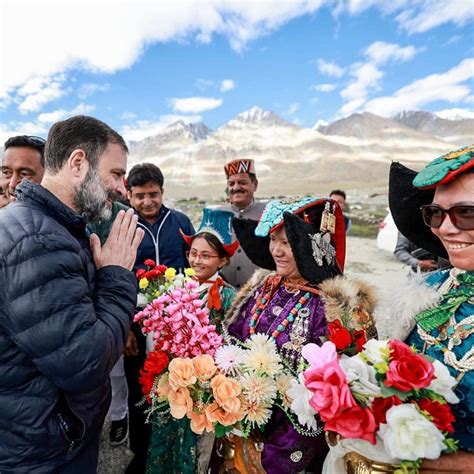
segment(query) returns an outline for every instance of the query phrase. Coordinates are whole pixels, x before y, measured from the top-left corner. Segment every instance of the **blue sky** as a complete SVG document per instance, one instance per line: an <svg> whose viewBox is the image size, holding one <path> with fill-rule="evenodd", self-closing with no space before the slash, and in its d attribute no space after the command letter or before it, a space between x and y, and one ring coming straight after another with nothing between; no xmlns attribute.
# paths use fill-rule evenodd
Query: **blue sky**
<svg viewBox="0 0 474 474"><path fill-rule="evenodd" d="M1 0L1 13L0 140L19 132L45 136L50 125L55 121L77 113L86 113L104 120L131 140L153 134L177 119L193 122L202 121L214 130L239 113L255 105L272 111L291 122L310 128L319 118L329 121L366 110L386 116L413 109L435 111L457 108L470 110L474 108L473 81L474 11L471 0L305 0L255 2L227 0L175 0L171 2L122 2L120 8L113 0L53 3Z"/></svg>

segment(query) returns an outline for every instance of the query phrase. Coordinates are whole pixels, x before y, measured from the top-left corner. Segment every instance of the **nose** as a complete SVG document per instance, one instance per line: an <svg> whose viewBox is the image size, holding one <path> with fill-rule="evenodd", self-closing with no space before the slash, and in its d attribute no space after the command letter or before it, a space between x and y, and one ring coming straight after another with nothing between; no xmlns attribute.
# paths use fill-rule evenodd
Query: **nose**
<svg viewBox="0 0 474 474"><path fill-rule="evenodd" d="M438 232L442 233L443 234L450 234L455 233L460 231L454 226L448 213L446 213L440 227L438 228Z"/></svg>
<svg viewBox="0 0 474 474"><path fill-rule="evenodd" d="M18 185L22 180L22 179L18 174L14 173L11 177L8 183L8 186L10 194L14 194L15 190Z"/></svg>
<svg viewBox="0 0 474 474"><path fill-rule="evenodd" d="M115 189L115 192L120 194L122 197L126 195L126 189L123 181L121 180Z"/></svg>

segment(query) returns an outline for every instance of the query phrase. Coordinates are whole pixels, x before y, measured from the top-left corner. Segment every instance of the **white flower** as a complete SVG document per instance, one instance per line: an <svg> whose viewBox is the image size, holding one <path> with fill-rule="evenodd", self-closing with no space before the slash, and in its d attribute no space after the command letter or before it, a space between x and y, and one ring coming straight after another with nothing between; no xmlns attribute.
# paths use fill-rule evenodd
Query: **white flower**
<svg viewBox="0 0 474 474"><path fill-rule="evenodd" d="M245 351L239 347L235 345L225 345L216 350L215 357L215 362L218 368L222 370L226 375L236 375L240 373L240 366L243 362L245 354Z"/></svg>
<svg viewBox="0 0 474 474"><path fill-rule="evenodd" d="M264 402L267 403L274 400L277 395L277 387L275 381L267 376L259 376L254 373L245 373L239 380L246 400L251 403L260 403Z"/></svg>
<svg viewBox="0 0 474 474"><path fill-rule="evenodd" d="M283 405L289 408L292 400L289 396L288 392L291 386L292 381L298 382L290 375L288 374L280 374L276 379L276 384L279 395L282 400Z"/></svg>
<svg viewBox="0 0 474 474"><path fill-rule="evenodd" d="M272 413L271 406L270 404L260 403L255 402L253 403L244 405L244 409L246 413L246 420L251 423L252 426L258 425L259 426L263 426L270 420Z"/></svg>
<svg viewBox="0 0 474 474"><path fill-rule="evenodd" d="M436 359L433 363L435 371L435 377L432 382L428 388L434 391L438 394L443 396L447 402L452 403L459 403L459 399L453 391L453 387L456 385L456 381L454 377L452 377L448 369L444 364L437 360Z"/></svg>
<svg viewBox="0 0 474 474"><path fill-rule="evenodd" d="M260 374L265 374L272 377L278 374L282 369L281 360L279 354L274 350L269 350L265 348L256 347L245 352L243 363L246 370Z"/></svg>
<svg viewBox="0 0 474 474"><path fill-rule="evenodd" d="M251 350L254 349L260 349L260 350L276 352L277 349L276 344L269 335L257 333L250 336L250 337L246 342L247 347Z"/></svg>
<svg viewBox="0 0 474 474"><path fill-rule="evenodd" d="M295 378L291 382L291 387L286 394L292 399L291 406L291 410L297 415L299 423L303 426L306 426L311 429L316 430L317 428L317 421L315 417L315 412L309 403L312 396L312 393L308 390L304 384L304 377L300 372L299 377L299 383Z"/></svg>
<svg viewBox="0 0 474 474"><path fill-rule="evenodd" d="M382 341L371 339L364 344L364 350L363 352L373 364L387 362L388 360L389 350L388 346L387 341Z"/></svg>
<svg viewBox="0 0 474 474"><path fill-rule="evenodd" d="M436 426L421 414L413 404L402 404L389 409L386 414L387 424L381 424L379 433L383 440L386 451L392 456L400 459L414 461L421 458L436 459L441 455L442 450L446 448L443 442L444 436Z"/></svg>
<svg viewBox="0 0 474 474"><path fill-rule="evenodd" d="M372 397L381 395L381 390L376 379L376 372L374 368L366 363L358 356L342 358L339 361L340 366L346 375L346 377L351 386L351 390Z"/></svg>

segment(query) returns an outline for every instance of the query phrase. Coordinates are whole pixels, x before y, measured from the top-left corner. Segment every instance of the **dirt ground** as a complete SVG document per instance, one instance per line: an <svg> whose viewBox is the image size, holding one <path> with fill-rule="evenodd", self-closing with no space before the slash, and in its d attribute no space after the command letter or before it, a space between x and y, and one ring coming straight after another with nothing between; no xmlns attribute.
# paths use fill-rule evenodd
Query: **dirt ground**
<svg viewBox="0 0 474 474"><path fill-rule="evenodd" d="M390 253L376 248L376 240L349 236L347 240L346 267L345 271L346 275L361 278L374 287L379 299L389 298L391 289L406 277L406 271L401 263ZM110 423L106 422L102 435L98 474L123 474L128 463L132 457L132 453L126 446L116 447L111 447L108 441L108 434L110 427Z"/></svg>

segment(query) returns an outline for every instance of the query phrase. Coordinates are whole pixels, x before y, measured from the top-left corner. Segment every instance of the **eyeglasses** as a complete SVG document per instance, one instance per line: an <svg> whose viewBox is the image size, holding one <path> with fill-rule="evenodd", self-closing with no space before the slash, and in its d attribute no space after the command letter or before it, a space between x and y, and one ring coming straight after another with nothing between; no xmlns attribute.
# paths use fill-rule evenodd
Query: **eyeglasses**
<svg viewBox="0 0 474 474"><path fill-rule="evenodd" d="M428 226L432 228L439 228L442 224L445 218L446 214L448 214L453 225L460 230L474 230L474 205L455 205L448 209L445 209L438 205L434 204L421 206L420 208L424 222Z"/></svg>
<svg viewBox="0 0 474 474"><path fill-rule="evenodd" d="M203 262L207 262L213 258L219 258L219 256L214 254L204 253L198 252L194 250L192 250L186 252L186 256L188 259L192 259L194 260L198 258L199 257Z"/></svg>

